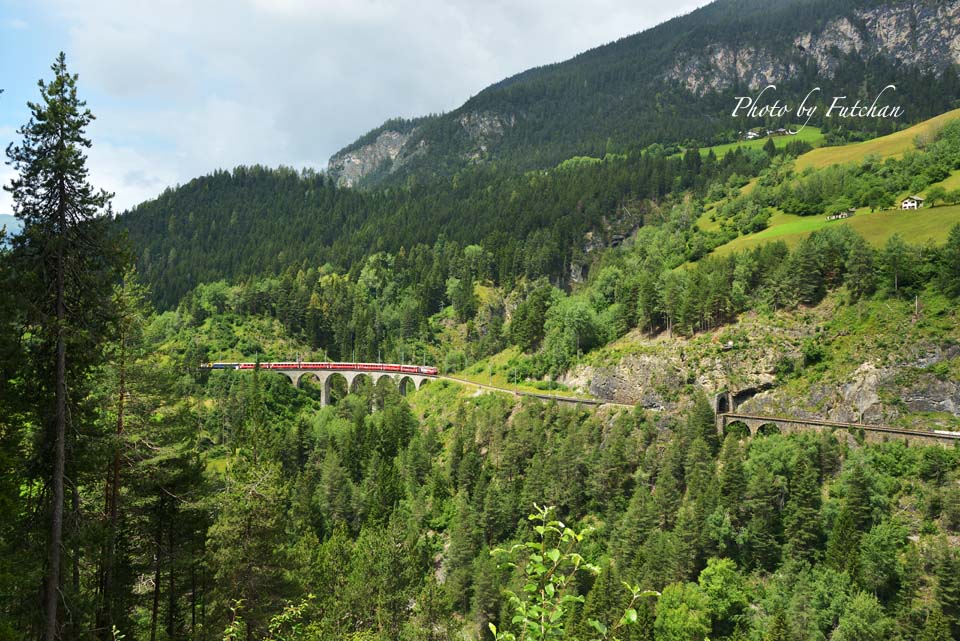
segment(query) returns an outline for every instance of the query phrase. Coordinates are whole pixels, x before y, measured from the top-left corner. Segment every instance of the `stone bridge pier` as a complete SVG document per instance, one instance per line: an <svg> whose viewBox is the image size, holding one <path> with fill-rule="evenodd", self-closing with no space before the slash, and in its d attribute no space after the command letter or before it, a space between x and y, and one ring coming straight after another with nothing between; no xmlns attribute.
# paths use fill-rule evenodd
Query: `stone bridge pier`
<svg viewBox="0 0 960 641"><path fill-rule="evenodd" d="M274 369L273 371L281 374L287 377L295 387L300 388L302 380L312 378L318 383L322 391L321 396L321 403L325 406L331 404L331 384L334 376L341 376L346 382L348 391L355 391L359 379L366 377L375 386L385 379L393 379L401 394L405 395L411 391L419 390L426 381L433 380L434 376L395 372L386 372L310 370L292 369Z"/></svg>

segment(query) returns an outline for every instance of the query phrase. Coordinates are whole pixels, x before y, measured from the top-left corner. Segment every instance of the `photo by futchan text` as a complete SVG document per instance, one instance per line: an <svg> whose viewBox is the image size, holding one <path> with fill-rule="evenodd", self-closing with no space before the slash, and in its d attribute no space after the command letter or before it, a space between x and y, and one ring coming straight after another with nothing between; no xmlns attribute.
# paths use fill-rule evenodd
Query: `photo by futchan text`
<svg viewBox="0 0 960 641"><path fill-rule="evenodd" d="M776 85L767 85L755 97L747 96L736 96L736 105L731 114L732 118L745 115L750 118L781 117L795 114L798 121L803 120L803 125L793 133L799 133L809 122L817 112L819 105L812 104L822 92L821 86L812 89L795 109L789 104L776 99L772 102L760 103L769 91L768 101L777 89ZM857 99L851 105L845 95L831 97L830 101L825 113L826 118L900 118L904 112L900 105L880 104L885 94L895 92L896 86L888 83L869 104Z"/></svg>

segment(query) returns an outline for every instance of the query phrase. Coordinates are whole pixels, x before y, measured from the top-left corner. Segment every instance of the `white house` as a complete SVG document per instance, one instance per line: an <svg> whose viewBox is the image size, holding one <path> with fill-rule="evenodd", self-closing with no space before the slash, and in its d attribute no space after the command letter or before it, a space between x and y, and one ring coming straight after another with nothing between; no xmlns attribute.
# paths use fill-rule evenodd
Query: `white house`
<svg viewBox="0 0 960 641"><path fill-rule="evenodd" d="M916 210L923 206L924 198L917 196L911 196L904 199L901 204L901 210Z"/></svg>

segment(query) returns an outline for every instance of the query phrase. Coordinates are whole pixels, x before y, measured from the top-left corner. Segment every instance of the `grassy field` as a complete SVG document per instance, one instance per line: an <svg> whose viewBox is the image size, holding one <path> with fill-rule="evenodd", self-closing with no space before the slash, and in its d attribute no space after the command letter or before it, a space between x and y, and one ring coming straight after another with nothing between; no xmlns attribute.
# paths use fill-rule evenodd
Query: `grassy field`
<svg viewBox="0 0 960 641"><path fill-rule="evenodd" d="M795 141L804 141L809 143L815 147L819 146L822 142L823 137L820 129L815 127L806 127L796 135L774 136L772 138L776 147L781 148L785 147L788 143ZM763 137L754 140L733 142L700 149L701 155L706 156L712 150L718 159L721 158L729 152L737 148L758 149L762 149L767 141L767 137Z"/></svg>
<svg viewBox="0 0 960 641"><path fill-rule="evenodd" d="M835 164L842 164L861 160L868 155L875 154L883 158L898 156L914 148L914 141L917 136L932 137L948 121L960 118L960 108L937 116L907 129L885 136L864 142L832 147L822 147L811 151L799 157L796 164L796 170L801 171L809 167L820 168Z"/></svg>
<svg viewBox="0 0 960 641"><path fill-rule="evenodd" d="M750 249L771 241L783 241L791 248L812 232L833 225L849 225L874 246L882 246L888 238L897 233L912 244L921 244L929 240L939 243L945 242L951 226L960 223L960 205L932 208L925 208L915 211L889 210L871 213L866 209L858 210L855 216L845 220L828 221L824 215L802 217L778 212L772 216L768 228L755 234L740 237L718 248L713 252L713 256L724 256L732 253Z"/></svg>

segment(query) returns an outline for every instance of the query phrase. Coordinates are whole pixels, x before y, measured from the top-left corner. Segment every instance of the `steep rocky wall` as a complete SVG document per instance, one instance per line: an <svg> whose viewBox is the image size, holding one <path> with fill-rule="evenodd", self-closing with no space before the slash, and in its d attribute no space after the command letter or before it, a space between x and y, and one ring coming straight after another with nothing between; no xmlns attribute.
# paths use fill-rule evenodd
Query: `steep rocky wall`
<svg viewBox="0 0 960 641"><path fill-rule="evenodd" d="M680 54L666 76L670 80L677 81L692 92L700 95L742 83L755 90L791 77L807 60L813 60L821 74L829 77L838 66L840 54L856 53L866 58L880 55L924 71L941 70L950 64L960 64L960 0L951 0L943 3L897 3L858 12L852 16L834 19L818 32L799 33L792 40L792 50L775 52L750 46L738 47L720 43L709 46L700 51L691 51Z"/></svg>
<svg viewBox="0 0 960 641"><path fill-rule="evenodd" d="M363 177L380 170L385 163L391 163L390 169L394 170L402 163L401 152L408 141L416 130L406 133L388 130L381 132L373 142L354 150L335 155L329 159L328 170L330 175L335 177L339 185L351 187L356 186Z"/></svg>

